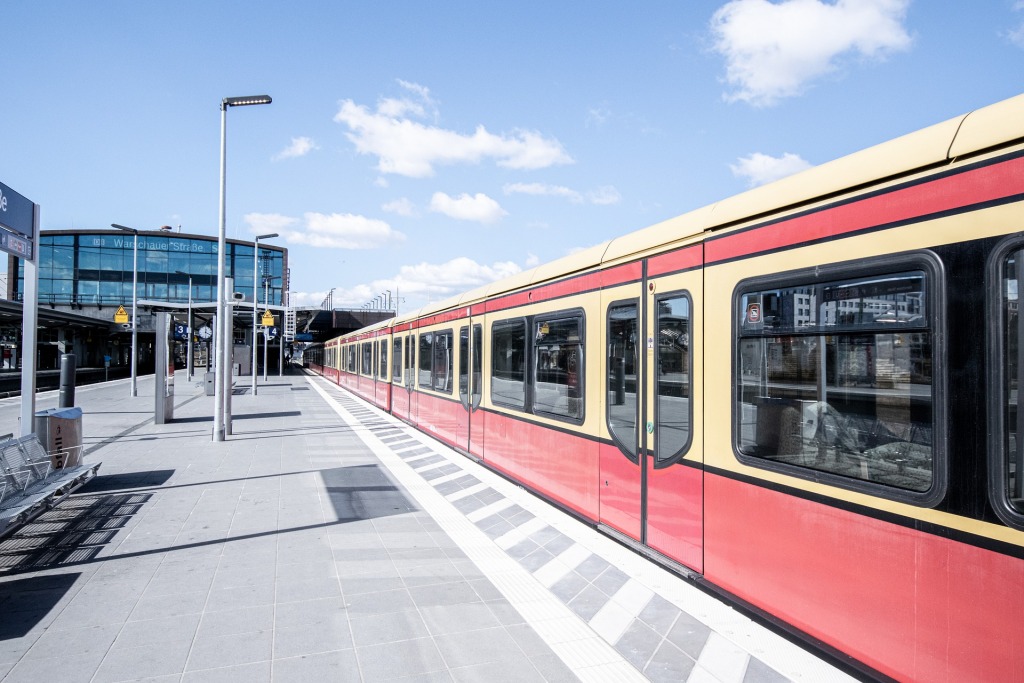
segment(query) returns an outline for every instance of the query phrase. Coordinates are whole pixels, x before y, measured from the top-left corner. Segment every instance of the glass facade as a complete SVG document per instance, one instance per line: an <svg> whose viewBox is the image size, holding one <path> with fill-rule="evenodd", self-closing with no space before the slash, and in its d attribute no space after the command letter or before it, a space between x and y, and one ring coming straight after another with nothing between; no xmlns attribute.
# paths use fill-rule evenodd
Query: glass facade
<svg viewBox="0 0 1024 683"><path fill-rule="evenodd" d="M134 234L120 231L97 231L81 232L59 231L41 233L38 247L39 261L39 303L44 304L92 306L113 306L130 304L132 299ZM138 234L138 298L183 303L189 300L189 274L192 280L192 301L197 302L215 302L218 242L215 238L159 231ZM260 243L258 265L258 302L281 305L285 287L286 249ZM234 278L234 291L243 293L251 302L253 293L254 245L250 242L240 242L228 240L224 274ZM17 284L13 294L16 300L22 300L24 289L23 263L19 259Z"/></svg>

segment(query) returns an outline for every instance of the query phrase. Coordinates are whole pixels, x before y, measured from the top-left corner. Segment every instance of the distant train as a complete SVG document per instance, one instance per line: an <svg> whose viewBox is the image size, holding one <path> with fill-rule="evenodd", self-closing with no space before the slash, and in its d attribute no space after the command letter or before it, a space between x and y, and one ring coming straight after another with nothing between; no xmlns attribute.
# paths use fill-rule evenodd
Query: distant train
<svg viewBox="0 0 1024 683"><path fill-rule="evenodd" d="M328 343L307 357L316 371L430 435L498 471L643 553L849 660L869 674L921 681L1024 680L1024 438L1024 412L1017 409L1024 364L1018 270L1024 259L1024 96L1019 96L796 175Z"/></svg>

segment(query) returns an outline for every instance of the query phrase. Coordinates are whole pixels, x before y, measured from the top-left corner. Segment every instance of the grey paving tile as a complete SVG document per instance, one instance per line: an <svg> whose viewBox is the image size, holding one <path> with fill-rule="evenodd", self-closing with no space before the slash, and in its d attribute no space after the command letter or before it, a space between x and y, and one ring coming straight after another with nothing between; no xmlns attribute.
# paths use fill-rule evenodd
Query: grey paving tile
<svg viewBox="0 0 1024 683"><path fill-rule="evenodd" d="M203 614L198 629L198 635L205 637L220 635L230 635L271 629L274 625L274 605L263 605L224 610L215 612L208 611Z"/></svg>
<svg viewBox="0 0 1024 683"><path fill-rule="evenodd" d="M612 596L628 581L629 576L616 567L610 566L599 576L593 580L593 585L610 597Z"/></svg>
<svg viewBox="0 0 1024 683"><path fill-rule="evenodd" d="M574 571L570 571L553 585L551 587L551 592L564 603L568 603L580 593L585 588L590 584L582 577Z"/></svg>
<svg viewBox="0 0 1024 683"><path fill-rule="evenodd" d="M361 675L358 661L354 650L343 650L299 657L274 660L272 665L273 679L274 683L308 683L312 681L359 681Z"/></svg>
<svg viewBox="0 0 1024 683"><path fill-rule="evenodd" d="M491 601L486 603L501 624L506 626L526 623L522 615L507 601L503 599L499 601Z"/></svg>
<svg viewBox="0 0 1024 683"><path fill-rule="evenodd" d="M593 586L589 585L566 604L571 609L585 621L589 621L609 600L608 596Z"/></svg>
<svg viewBox="0 0 1024 683"><path fill-rule="evenodd" d="M429 606L420 608L420 614L431 634L436 635L447 635L497 627L502 625L499 619L486 603L477 603L453 605Z"/></svg>
<svg viewBox="0 0 1024 683"><path fill-rule="evenodd" d="M336 619L331 621L289 628L280 628L275 630L273 638L273 654L275 659L328 652L353 648L352 633L347 619Z"/></svg>
<svg viewBox="0 0 1024 683"><path fill-rule="evenodd" d="M293 602L338 597L342 595L341 586L337 578L326 577L317 579L295 581L281 580L277 582L275 599L277 603Z"/></svg>
<svg viewBox="0 0 1024 683"><path fill-rule="evenodd" d="M468 634L449 634L435 637L437 646L451 670L492 662L497 662L512 665L523 660L523 654L512 637L504 627L499 627L474 631Z"/></svg>
<svg viewBox="0 0 1024 683"><path fill-rule="evenodd" d="M273 583L212 590L209 594L206 611L215 611L273 603L275 599L275 587Z"/></svg>
<svg viewBox="0 0 1024 683"><path fill-rule="evenodd" d="M446 606L482 602L480 597L468 581L456 581L447 583L422 586L410 587L408 591L416 605L421 608L433 606Z"/></svg>
<svg viewBox="0 0 1024 683"><path fill-rule="evenodd" d="M462 575L450 560L445 559L424 564L417 564L408 569L401 570L402 578L407 587L411 587L441 583L446 583L462 579Z"/></svg>
<svg viewBox="0 0 1024 683"><path fill-rule="evenodd" d="M490 662L452 669L450 673L453 679L458 682L473 683L480 681L491 683L543 683L546 679L528 660L521 660L515 663L505 662Z"/></svg>
<svg viewBox="0 0 1024 683"><path fill-rule="evenodd" d="M198 629L202 614L197 614L170 616L148 620L138 621L130 621L124 625L117 637L117 648L134 648L165 643L191 643Z"/></svg>
<svg viewBox="0 0 1024 683"><path fill-rule="evenodd" d="M557 655L552 655L533 657L530 661L533 666L537 669L548 683L575 683L580 680Z"/></svg>
<svg viewBox="0 0 1024 683"><path fill-rule="evenodd" d="M675 683L686 680L696 665L695 661L669 641L662 641L659 647L643 671L644 675L654 683Z"/></svg>
<svg viewBox="0 0 1024 683"><path fill-rule="evenodd" d="M380 614L391 612L398 612L413 609L417 606L408 590L401 589L358 595L346 596L345 601L350 616L355 615Z"/></svg>
<svg viewBox="0 0 1024 683"><path fill-rule="evenodd" d="M73 601L60 613L52 623L52 627L58 629L69 629L106 624L120 624L126 621L138 602L135 598L124 600L112 599L105 603L76 605Z"/></svg>
<svg viewBox="0 0 1024 683"><path fill-rule="evenodd" d="M355 650L364 683L393 679L446 670L446 664L433 640L429 638L416 639L364 647L360 647Z"/></svg>
<svg viewBox="0 0 1024 683"><path fill-rule="evenodd" d="M642 672L664 639L641 620L634 620L614 645L615 649L630 663Z"/></svg>
<svg viewBox="0 0 1024 683"><path fill-rule="evenodd" d="M150 597L143 596L139 601L129 617L129 621L150 620L162 617L201 613L206 606L208 593L204 591L165 595L158 595Z"/></svg>
<svg viewBox="0 0 1024 683"><path fill-rule="evenodd" d="M673 604L669 602L656 593L640 613L639 618L661 636L665 636L682 611Z"/></svg>
<svg viewBox="0 0 1024 683"><path fill-rule="evenodd" d="M43 633L36 639L26 639L24 657L28 659L51 658L57 653L68 656L75 657L81 654L104 654L116 639L121 628L120 624L108 624L106 625L94 626L64 630L49 630Z"/></svg>
<svg viewBox="0 0 1024 683"><path fill-rule="evenodd" d="M536 571L553 560L555 556L545 548L539 548L538 550L521 559L520 563L523 568L532 573Z"/></svg>
<svg viewBox="0 0 1024 683"><path fill-rule="evenodd" d="M190 671L228 667L271 659L272 653L273 631L257 631L246 633L214 636L204 635L195 639L185 670Z"/></svg>
<svg viewBox="0 0 1024 683"><path fill-rule="evenodd" d="M760 660L754 657L750 657L747 666L743 679L743 683L788 683L789 679Z"/></svg>
<svg viewBox="0 0 1024 683"><path fill-rule="evenodd" d="M611 565L608 561L597 555L591 555L578 565L575 570L578 574L588 581L593 581L605 571Z"/></svg>
<svg viewBox="0 0 1024 683"><path fill-rule="evenodd" d="M681 612L679 616L669 631L666 637L673 644L694 659L698 659L711 632L708 626L698 621L685 612Z"/></svg>
<svg viewBox="0 0 1024 683"><path fill-rule="evenodd" d="M350 617L349 622L355 647L363 647L426 637L430 634L420 611L410 610L411 611L395 612L373 615L362 615Z"/></svg>
<svg viewBox="0 0 1024 683"><path fill-rule="evenodd" d="M4 679L4 683L38 683L42 681L59 681L63 683L87 683L92 679L106 653L89 653L80 655L76 660L74 666L69 666L67 657L57 657L33 659L23 659L14 666Z"/></svg>
<svg viewBox="0 0 1024 683"><path fill-rule="evenodd" d="M190 641L151 644L139 647L125 648L114 645L107 654L92 680L96 683L112 683L116 681L134 680L182 673L189 654Z"/></svg>
<svg viewBox="0 0 1024 683"><path fill-rule="evenodd" d="M188 672L181 677L181 683L269 683L272 679L272 661L264 661L242 665Z"/></svg>

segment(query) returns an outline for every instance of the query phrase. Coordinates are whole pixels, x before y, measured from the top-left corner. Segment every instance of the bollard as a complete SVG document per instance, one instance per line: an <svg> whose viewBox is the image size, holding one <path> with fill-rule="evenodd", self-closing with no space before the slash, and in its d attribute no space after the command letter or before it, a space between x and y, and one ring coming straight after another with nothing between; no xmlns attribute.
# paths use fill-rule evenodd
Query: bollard
<svg viewBox="0 0 1024 683"><path fill-rule="evenodd" d="M69 408L74 406L75 398L76 362L76 358L74 354L61 354L61 362L59 386L59 397L58 404L59 408Z"/></svg>

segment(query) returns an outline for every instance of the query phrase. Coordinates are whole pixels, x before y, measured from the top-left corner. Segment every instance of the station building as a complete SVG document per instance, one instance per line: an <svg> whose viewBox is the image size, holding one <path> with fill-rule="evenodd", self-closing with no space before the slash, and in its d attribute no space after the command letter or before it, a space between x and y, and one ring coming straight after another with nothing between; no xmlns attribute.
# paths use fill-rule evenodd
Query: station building
<svg viewBox="0 0 1024 683"><path fill-rule="evenodd" d="M194 334L210 323L213 308L200 305L216 303L218 244L217 236L180 233L166 227L158 230L139 230L137 234L114 229L42 231L37 248L39 274L38 301L41 318L48 311L74 323L40 327L38 368L44 370L58 367L61 353L75 353L79 367L130 368L131 331L113 319L120 306L131 315L134 253L137 244L137 299L185 305L191 300L195 307ZM259 305L284 306L289 284L288 249L260 241L258 258L254 258L255 242L230 239L226 240L225 276L233 279L233 289L249 307L239 305L235 322L235 344L251 344L252 330L251 308L254 292ZM154 323L153 307L138 306L139 372L151 372ZM14 256L8 256L7 298L12 302L24 302L24 262ZM3 359L20 358L20 332L14 320L0 321L0 345L4 350ZM196 335L196 353L203 354L206 347ZM175 315L184 322L185 310Z"/></svg>

